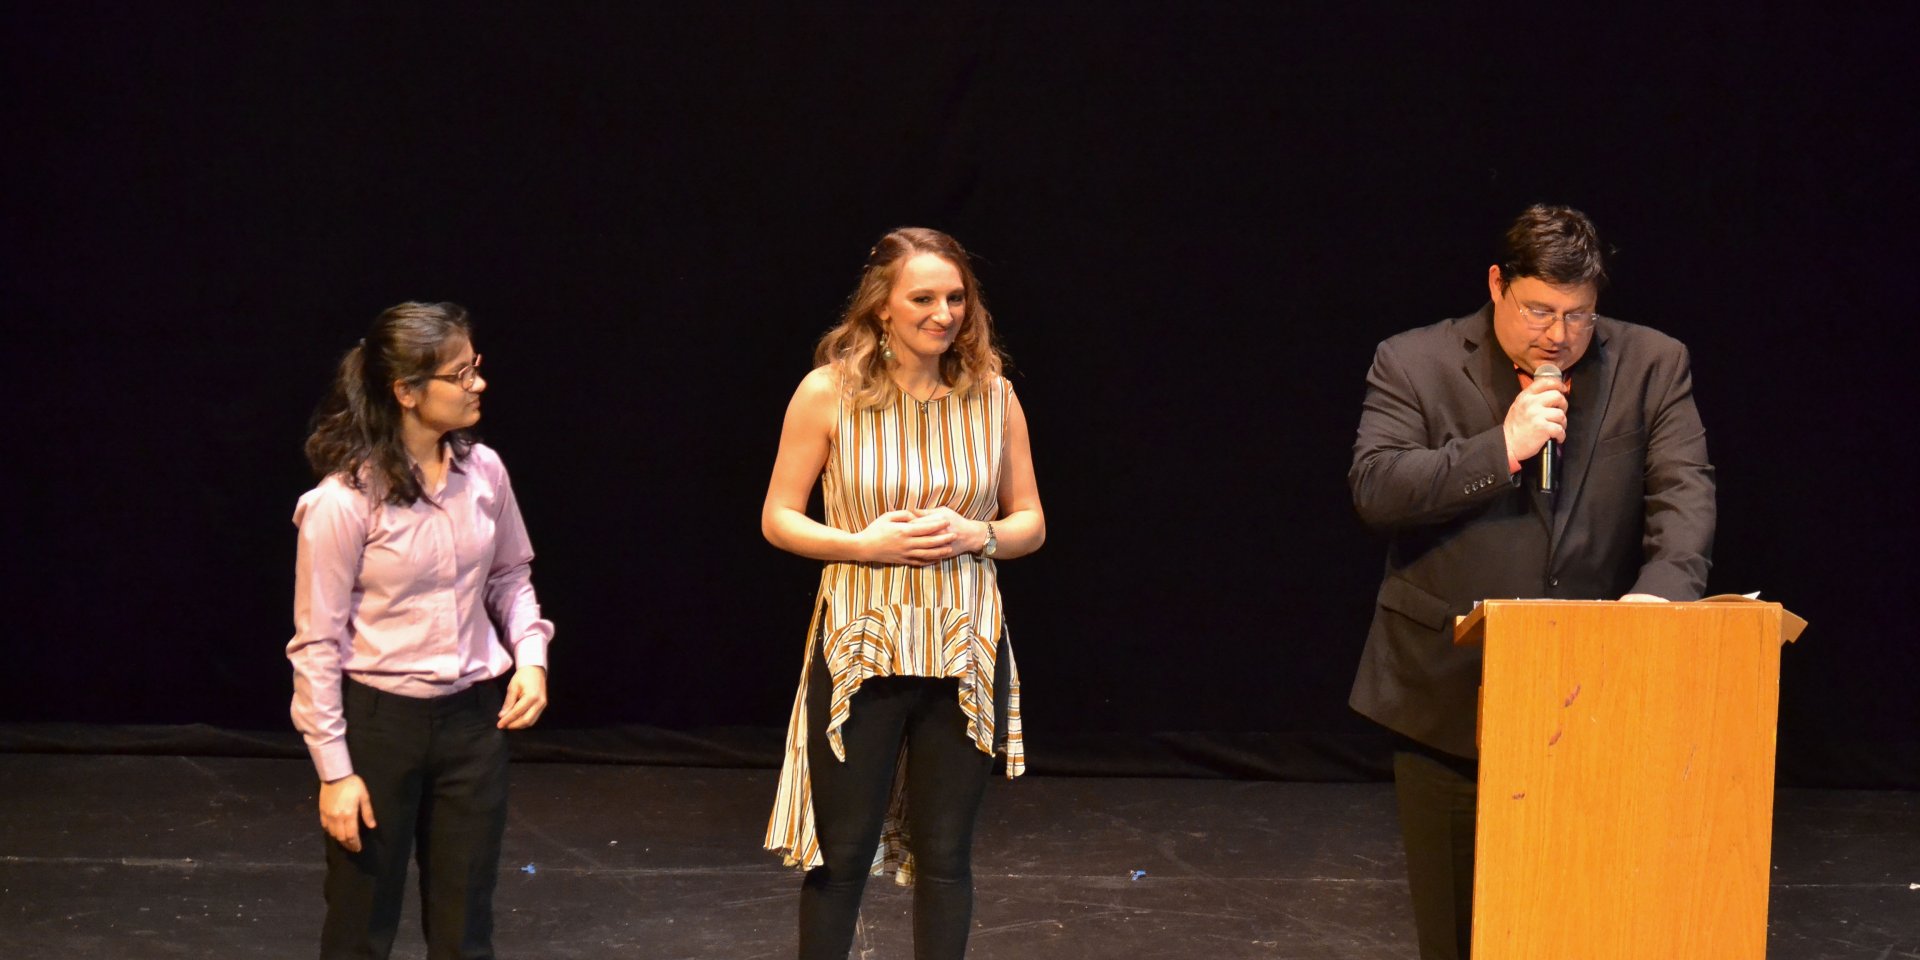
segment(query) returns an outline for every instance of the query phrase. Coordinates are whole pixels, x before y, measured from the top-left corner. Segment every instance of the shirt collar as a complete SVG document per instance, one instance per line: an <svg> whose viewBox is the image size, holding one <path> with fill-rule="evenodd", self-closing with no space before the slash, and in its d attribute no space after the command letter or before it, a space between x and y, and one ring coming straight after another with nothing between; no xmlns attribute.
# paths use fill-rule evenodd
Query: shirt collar
<svg viewBox="0 0 1920 960"><path fill-rule="evenodd" d="M435 500L450 487L456 474L464 475L466 470L461 458L454 455L450 445L444 444L440 448L448 461L448 470L439 490L429 490L427 480L421 463L408 452L409 468L414 475L423 495Z"/></svg>

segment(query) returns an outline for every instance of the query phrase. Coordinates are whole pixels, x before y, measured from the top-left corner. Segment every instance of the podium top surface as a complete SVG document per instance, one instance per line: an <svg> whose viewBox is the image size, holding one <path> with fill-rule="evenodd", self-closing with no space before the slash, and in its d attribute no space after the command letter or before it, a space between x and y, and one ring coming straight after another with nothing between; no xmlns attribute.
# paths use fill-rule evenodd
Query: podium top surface
<svg viewBox="0 0 1920 960"><path fill-rule="evenodd" d="M1611 607L1666 610L1712 608L1733 604L1774 608L1781 616L1781 643L1795 642L1807 625L1807 621L1787 610L1777 602L1765 601L1734 594L1726 594L1695 601L1651 603L1610 600L1522 599L1500 599L1483 601L1467 614L1455 618L1454 641L1456 645L1470 645L1484 642L1485 620L1490 611L1521 608L1576 608Z"/></svg>

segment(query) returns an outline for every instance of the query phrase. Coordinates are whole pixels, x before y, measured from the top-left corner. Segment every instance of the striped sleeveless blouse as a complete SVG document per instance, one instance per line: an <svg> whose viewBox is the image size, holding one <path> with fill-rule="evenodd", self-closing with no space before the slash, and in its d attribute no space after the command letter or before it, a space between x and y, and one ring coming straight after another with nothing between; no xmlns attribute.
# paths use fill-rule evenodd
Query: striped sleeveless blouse
<svg viewBox="0 0 1920 960"><path fill-rule="evenodd" d="M787 866L811 868L822 864L815 831L807 750L808 678L819 642L833 682L826 733L834 756L846 759L840 733L862 681L875 676L957 677L959 706L966 716L970 738L982 752L995 753L996 735L1005 743L1007 778L1024 773L1018 678L1005 637L994 561L967 553L927 567L854 562L827 562L820 582L765 847L781 854ZM892 403L862 411L843 401L821 479L827 524L856 533L882 514L898 509L946 506L968 519L993 520L998 514L999 483L1011 386L999 377L966 392L922 404L900 390ZM912 861L905 844L905 756L898 769L873 873L894 872L900 884L911 883ZM1002 652L1007 657L1004 711L996 712L995 672Z"/></svg>

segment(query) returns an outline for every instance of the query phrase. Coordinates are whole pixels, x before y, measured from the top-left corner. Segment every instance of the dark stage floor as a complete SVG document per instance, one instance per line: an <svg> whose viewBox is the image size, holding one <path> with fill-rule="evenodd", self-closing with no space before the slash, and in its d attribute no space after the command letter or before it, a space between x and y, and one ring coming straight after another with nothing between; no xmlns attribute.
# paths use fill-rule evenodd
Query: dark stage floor
<svg viewBox="0 0 1920 960"><path fill-rule="evenodd" d="M988 960L1111 958L1413 958L1390 786L1178 780L1035 779L991 789L977 848L978 906L972 956ZM320 848L310 769L303 761L0 754L0 955L23 958L311 957L320 915ZM517 765L496 943L509 958L784 958L791 955L796 876L757 848L773 785L771 772L547 764ZM1920 793L1783 791L1778 800L1769 956L1775 960L1920 958ZM907 897L888 882L871 886L856 958L909 958ZM417 957L422 949L410 914L396 957Z"/></svg>

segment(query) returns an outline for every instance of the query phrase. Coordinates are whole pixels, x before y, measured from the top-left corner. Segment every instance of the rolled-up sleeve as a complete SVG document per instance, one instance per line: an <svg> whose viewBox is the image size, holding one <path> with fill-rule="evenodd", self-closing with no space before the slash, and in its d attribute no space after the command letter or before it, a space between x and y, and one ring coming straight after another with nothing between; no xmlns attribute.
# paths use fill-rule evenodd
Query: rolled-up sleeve
<svg viewBox="0 0 1920 960"><path fill-rule="evenodd" d="M495 538L492 563L486 583L485 604L517 666L548 667L547 651L554 632L554 624L543 618L531 580L531 565L534 555L505 467L500 467L496 481L498 492L498 515L495 519Z"/></svg>
<svg viewBox="0 0 1920 960"><path fill-rule="evenodd" d="M286 649L293 668L294 691L290 711L293 723L302 734L320 779L328 782L354 773L346 741L347 726L342 707L343 661L350 650L354 594L367 535L369 513L365 496L336 480L329 480L302 497L293 516L298 532L294 601L295 634Z"/></svg>

